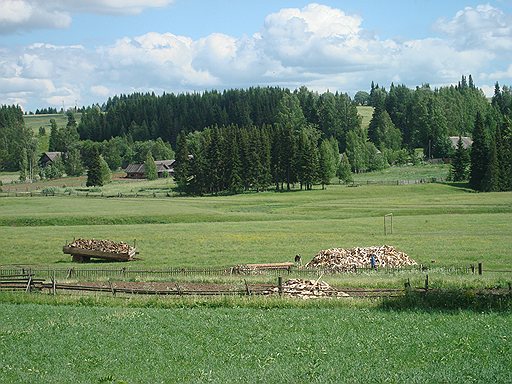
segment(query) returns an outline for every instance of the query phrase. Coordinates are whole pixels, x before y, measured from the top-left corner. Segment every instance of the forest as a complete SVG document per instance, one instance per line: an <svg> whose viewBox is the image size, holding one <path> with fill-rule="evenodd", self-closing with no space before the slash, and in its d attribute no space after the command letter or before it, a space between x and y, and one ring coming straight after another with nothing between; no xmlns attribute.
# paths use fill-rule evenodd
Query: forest
<svg viewBox="0 0 512 384"><path fill-rule="evenodd" d="M66 153L60 170L39 172L41 177L52 177L63 174L82 174L90 165L96 151L111 170L115 170L130 163L173 158L177 160L175 179L181 192L199 194L269 189L286 190L297 184L302 188L311 189L313 185L327 185L336 174L341 180L350 181L351 172L363 172L420 161L415 150L421 147L425 159L451 159L453 181L468 181L472 188L483 191L511 190L512 138L511 128L512 92L510 87L496 85L493 100L488 100L480 89L476 87L471 76L463 78L455 85L433 89L426 83L413 89L392 83L388 89L372 82L369 92L361 91L352 99L345 93L315 92L303 87L293 91L277 87L258 87L198 93L172 94L137 93L109 98L104 104L82 108L80 123L76 122L72 111L67 111L68 123L62 128L52 122L49 150ZM36 162L37 137L23 126L23 110L16 106L2 106L0 110L0 170L20 171L21 180ZM357 112L357 105L373 106L373 115L368 128L361 126L361 119ZM474 138L473 149L453 148L449 136Z"/></svg>

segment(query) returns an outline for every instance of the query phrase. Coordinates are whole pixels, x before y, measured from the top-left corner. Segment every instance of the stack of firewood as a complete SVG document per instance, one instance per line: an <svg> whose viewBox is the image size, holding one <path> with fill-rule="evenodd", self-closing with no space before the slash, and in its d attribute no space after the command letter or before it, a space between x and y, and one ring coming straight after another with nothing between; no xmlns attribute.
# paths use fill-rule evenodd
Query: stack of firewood
<svg viewBox="0 0 512 384"><path fill-rule="evenodd" d="M304 299L331 297L346 297L350 295L332 288L327 282L314 280L290 279L283 283L281 289L281 294L287 296L296 297ZM274 287L264 292L264 294L279 294L280 288L278 287Z"/></svg>
<svg viewBox="0 0 512 384"><path fill-rule="evenodd" d="M115 242L110 240L106 240L86 239L79 238L67 245L69 247L102 252L128 254L132 253L136 250L126 243L122 242Z"/></svg>
<svg viewBox="0 0 512 384"><path fill-rule="evenodd" d="M393 246L384 245L382 246L362 247L357 247L349 249L337 248L329 249L320 251L306 266L312 268L321 268L328 271L335 272L348 272L353 271L358 268L371 268L371 256L374 256L376 267L391 268L397 268L418 264L403 252L397 251Z"/></svg>

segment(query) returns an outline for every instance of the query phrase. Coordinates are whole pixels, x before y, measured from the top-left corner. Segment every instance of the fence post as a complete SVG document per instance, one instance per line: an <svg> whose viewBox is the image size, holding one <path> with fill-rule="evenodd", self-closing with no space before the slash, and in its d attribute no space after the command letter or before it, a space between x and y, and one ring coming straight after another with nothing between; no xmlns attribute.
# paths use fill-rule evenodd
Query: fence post
<svg viewBox="0 0 512 384"><path fill-rule="evenodd" d="M482 275L483 271L482 264L480 261L478 264L478 274L481 275Z"/></svg>
<svg viewBox="0 0 512 384"><path fill-rule="evenodd" d="M281 297L283 289L282 284L282 276L278 276L278 292Z"/></svg>
<svg viewBox="0 0 512 384"><path fill-rule="evenodd" d="M406 282L404 283L405 293L408 294L411 292L411 286L409 278L408 278Z"/></svg>
<svg viewBox="0 0 512 384"><path fill-rule="evenodd" d="M429 280L428 273L425 278L425 291L428 291L429 287Z"/></svg>

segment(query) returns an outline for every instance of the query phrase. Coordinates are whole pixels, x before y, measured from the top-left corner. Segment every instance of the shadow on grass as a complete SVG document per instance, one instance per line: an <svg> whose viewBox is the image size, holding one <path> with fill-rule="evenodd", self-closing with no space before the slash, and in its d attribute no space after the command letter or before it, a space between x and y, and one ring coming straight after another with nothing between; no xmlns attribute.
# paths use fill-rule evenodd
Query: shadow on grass
<svg viewBox="0 0 512 384"><path fill-rule="evenodd" d="M474 190L469 187L469 183L467 182L444 182L441 184L447 185L451 187L459 189L465 192L472 193L476 193L478 192Z"/></svg>
<svg viewBox="0 0 512 384"><path fill-rule="evenodd" d="M484 291L478 290L474 290L442 289L444 290L416 291L412 291L403 296L385 299L381 304L381 308L387 310L409 310L440 311L448 311L469 310L477 312L485 312L489 311L498 312L512 312L512 292L505 290L488 290Z"/></svg>

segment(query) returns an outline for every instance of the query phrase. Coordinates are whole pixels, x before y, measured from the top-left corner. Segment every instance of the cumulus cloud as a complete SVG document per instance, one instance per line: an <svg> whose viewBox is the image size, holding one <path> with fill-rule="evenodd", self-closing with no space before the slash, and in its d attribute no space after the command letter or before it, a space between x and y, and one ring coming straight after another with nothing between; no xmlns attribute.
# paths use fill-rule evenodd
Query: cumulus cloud
<svg viewBox="0 0 512 384"><path fill-rule="evenodd" d="M118 14L137 14L148 8L168 6L174 0L59 0L2 0L0 3L0 33L10 33L23 30L31 30L43 28L65 28L69 27L72 21L72 14L80 12L93 13Z"/></svg>
<svg viewBox="0 0 512 384"><path fill-rule="evenodd" d="M381 39L364 30L362 18L325 5L311 4L303 8L288 8L269 15L262 22L262 28L251 36L234 37L218 32L198 39L167 33L150 32L139 36L128 36L106 45L91 49L78 45L62 46L40 43L17 49L0 48L0 103L19 101L32 104L32 109L50 104L60 106L64 100L65 105L100 103L113 94L137 91L176 92L264 85L275 85L293 88L303 85L318 91L337 90L354 94L358 90L367 89L372 79L385 86L392 82L414 86L426 82L434 86L456 83L462 74L472 74L479 87L491 89L497 77L512 79L510 16L488 5L462 9L449 20L439 20L435 26L441 36L412 40L399 41ZM111 12L122 3L134 10L143 3L147 6L161 6L170 2L162 0L148 1L94 1L69 1L68 11L91 10L100 5ZM65 1L48 1L54 8Z"/></svg>
<svg viewBox="0 0 512 384"><path fill-rule="evenodd" d="M512 50L512 16L506 14L499 9L488 4L486 5L479 5L475 8L471 7L467 7L460 11L450 20L441 19L436 24L436 28L440 31L445 33L455 41L457 45L463 49L469 49L482 46L492 50Z"/></svg>

